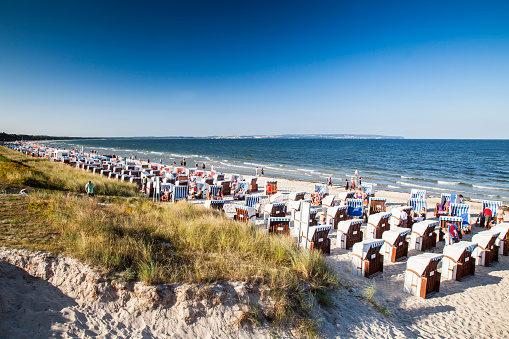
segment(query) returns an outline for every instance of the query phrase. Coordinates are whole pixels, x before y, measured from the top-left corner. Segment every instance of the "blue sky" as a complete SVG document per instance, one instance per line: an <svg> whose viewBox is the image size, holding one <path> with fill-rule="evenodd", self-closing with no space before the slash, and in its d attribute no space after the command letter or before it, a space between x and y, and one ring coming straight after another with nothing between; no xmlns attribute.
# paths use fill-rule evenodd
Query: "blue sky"
<svg viewBox="0 0 509 339"><path fill-rule="evenodd" d="M11 133L86 136L191 136L314 133L342 133L399 135L410 138L509 138L509 1L503 1L317 1L101 1L34 1L0 0L0 131Z"/></svg>

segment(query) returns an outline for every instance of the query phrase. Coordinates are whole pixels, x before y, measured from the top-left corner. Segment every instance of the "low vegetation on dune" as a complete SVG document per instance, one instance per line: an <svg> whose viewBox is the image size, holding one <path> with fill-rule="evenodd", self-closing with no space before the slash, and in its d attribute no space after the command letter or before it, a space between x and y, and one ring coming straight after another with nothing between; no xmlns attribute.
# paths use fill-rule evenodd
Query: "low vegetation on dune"
<svg viewBox="0 0 509 339"><path fill-rule="evenodd" d="M316 322L310 318L313 299L324 305L330 304L329 292L338 285L337 279L327 266L320 252L299 249L290 237L272 236L252 225L231 220L222 213L184 202L164 205L136 197L138 193L126 184L87 173L64 165L38 159L24 158L2 148L3 156L0 160L0 176L6 185L12 185L16 178L34 177L45 185L31 187L43 187L27 197L4 194L1 198L0 218L5 220L0 225L0 245L61 253L75 257L102 269L111 279L138 280L151 284L175 282L205 283L223 281L242 281L255 284L263 284L270 288L275 304L273 312L264 316L275 323L296 326L306 335L316 334ZM88 178L93 180L100 195L91 199L81 194L66 195L70 192L80 192ZM16 166L17 177L6 175L3 170L5 166ZM71 182L82 180L79 184Z"/></svg>

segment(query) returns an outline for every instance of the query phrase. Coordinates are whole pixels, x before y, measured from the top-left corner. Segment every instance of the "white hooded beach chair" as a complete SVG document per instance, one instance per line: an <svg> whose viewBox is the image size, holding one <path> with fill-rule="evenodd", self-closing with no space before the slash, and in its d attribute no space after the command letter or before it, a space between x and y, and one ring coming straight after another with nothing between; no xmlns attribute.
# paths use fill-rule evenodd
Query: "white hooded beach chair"
<svg viewBox="0 0 509 339"><path fill-rule="evenodd" d="M204 205L205 205L206 208L213 209L221 211L223 211L224 203L225 205L225 200L207 200Z"/></svg>
<svg viewBox="0 0 509 339"><path fill-rule="evenodd" d="M352 274L354 275L368 278L380 272L383 272L383 256L380 252L380 249L385 242L382 240L365 240L361 242L355 243L352 248Z"/></svg>
<svg viewBox="0 0 509 339"><path fill-rule="evenodd" d="M410 194L410 198L417 198L426 200L427 198L426 190L412 189Z"/></svg>
<svg viewBox="0 0 509 339"><path fill-rule="evenodd" d="M331 228L330 226L318 225L316 226L311 226L308 230L308 234L309 238L307 238L303 231L301 236L301 240L308 243L304 246L307 248L320 250L324 254L330 254L330 240L328 237L329 232Z"/></svg>
<svg viewBox="0 0 509 339"><path fill-rule="evenodd" d="M355 193L353 192L341 192L336 195L336 199L339 205L347 205L347 199L353 199Z"/></svg>
<svg viewBox="0 0 509 339"><path fill-rule="evenodd" d="M347 212L349 218L363 219L363 209L364 205L362 199L347 199L346 203L348 207Z"/></svg>
<svg viewBox="0 0 509 339"><path fill-rule="evenodd" d="M425 212L427 212L427 204L425 199L415 198L410 198L407 203L407 205L412 207L413 211L420 213L424 207Z"/></svg>
<svg viewBox="0 0 509 339"><path fill-rule="evenodd" d="M362 191L366 193L368 197L374 197L375 195L375 190L372 184L362 184L360 187Z"/></svg>
<svg viewBox="0 0 509 339"><path fill-rule="evenodd" d="M321 197L323 197L329 193L329 189L327 185L323 184L315 184L314 186L316 191L320 194Z"/></svg>
<svg viewBox="0 0 509 339"><path fill-rule="evenodd" d="M398 259L402 258L407 257L408 251L408 243L406 240L406 235L412 231L406 228L401 228L397 227L387 231L382 234L382 239L384 240L384 244L381 249L385 260L395 263Z"/></svg>
<svg viewBox="0 0 509 339"><path fill-rule="evenodd" d="M305 194L307 193L303 192L291 192L289 196L289 203L291 203L295 201L304 200Z"/></svg>
<svg viewBox="0 0 509 339"><path fill-rule="evenodd" d="M449 205L453 203L457 203L458 198L456 194L446 193L441 193L441 199L440 203L437 203L435 208L434 215L436 217L438 217L449 214L449 207L444 210L440 211L439 208L441 206L447 205L446 203L450 204Z"/></svg>
<svg viewBox="0 0 509 339"><path fill-rule="evenodd" d="M264 219L265 221L269 219L271 217L278 218L285 217L286 213L285 214L286 205L283 203L274 203L272 204L266 204L264 207Z"/></svg>
<svg viewBox="0 0 509 339"><path fill-rule="evenodd" d="M495 245L499 247L499 251L503 256L507 256L509 251L509 223L505 222L493 227L492 227L490 231L495 232L500 232L500 234L497 238Z"/></svg>
<svg viewBox="0 0 509 339"><path fill-rule="evenodd" d="M369 239L382 239L382 234L390 229L390 220L393 213L387 212L379 212L381 213L376 213L369 216L368 218L367 233L366 237Z"/></svg>
<svg viewBox="0 0 509 339"><path fill-rule="evenodd" d="M471 256L477 245L475 242L459 241L461 242L444 247L443 251L444 257L442 263L442 273L445 279L460 281L463 277L475 274L475 258Z"/></svg>
<svg viewBox="0 0 509 339"><path fill-rule="evenodd" d="M426 253L414 256L413 256L408 259L406 267L404 285L404 291L413 295L424 298L430 293L435 292L439 292L441 275L437 268L439 261L443 258L443 254Z"/></svg>
<svg viewBox="0 0 509 339"><path fill-rule="evenodd" d="M234 205L236 212L233 218L236 220L255 223L256 215L256 209L251 207L239 205Z"/></svg>
<svg viewBox="0 0 509 339"><path fill-rule="evenodd" d="M492 213L492 220L496 217L498 209L502 204L502 201L495 201L483 200L482 203L482 207L481 211L479 215L480 222L480 226L483 227L485 226L485 216L483 212L486 208L490 209Z"/></svg>
<svg viewBox="0 0 509 339"><path fill-rule="evenodd" d="M413 224L411 236L410 249L416 249L414 250L424 251L428 249L436 246L436 242L437 236L435 230L439 225L439 220L427 220L419 222Z"/></svg>
<svg viewBox="0 0 509 339"><path fill-rule="evenodd" d="M206 197L207 195L207 200L211 200L215 198L213 197L221 197L222 193L222 189L223 189L222 185L212 185L204 184L204 187L208 186L208 191Z"/></svg>
<svg viewBox="0 0 509 339"><path fill-rule="evenodd" d="M363 241L363 233L360 229L362 225L362 220L351 219L353 220L349 220L341 221L337 224L337 236L336 247L343 249L350 249L354 244Z"/></svg>
<svg viewBox="0 0 509 339"><path fill-rule="evenodd" d="M498 261L498 246L495 244L500 232L492 232L491 230L477 233L472 238L472 242L479 244L474 250L472 254L476 261L476 265L490 266L491 262Z"/></svg>
<svg viewBox="0 0 509 339"><path fill-rule="evenodd" d="M188 186L186 185L182 186L174 185L173 188L172 201L174 202L180 200L187 200L188 198Z"/></svg>
<svg viewBox="0 0 509 339"><path fill-rule="evenodd" d="M258 205L260 201L260 196L256 195L247 195L245 196L246 206L254 208L257 210L257 218L259 215Z"/></svg>
<svg viewBox="0 0 509 339"><path fill-rule="evenodd" d="M451 217L452 216L454 216L462 218L462 225L460 230L465 234L470 233L471 229L470 220L470 205L464 204L458 204L455 203L451 204L449 209Z"/></svg>
<svg viewBox="0 0 509 339"><path fill-rule="evenodd" d="M273 233L279 235L290 235L290 218L283 217L285 218L270 217L268 221L268 233Z"/></svg>
<svg viewBox="0 0 509 339"><path fill-rule="evenodd" d="M368 216L372 214L383 212L386 212L386 198L378 197L370 197L369 199L367 213Z"/></svg>
<svg viewBox="0 0 509 339"><path fill-rule="evenodd" d="M348 219L347 210L348 212L348 206L344 205L346 206L339 206L331 207L327 208L327 214L326 216L327 220L327 224L333 226L334 229L337 229L339 221L343 221Z"/></svg>
<svg viewBox="0 0 509 339"><path fill-rule="evenodd" d="M407 214L407 228L411 228L412 224L412 217L411 217L413 209L412 206L403 206L397 207L392 209L391 214L392 212L391 221L391 228L394 227L398 227L399 219L402 210L404 210Z"/></svg>
<svg viewBox="0 0 509 339"><path fill-rule="evenodd" d="M327 208L334 207L335 205L335 195L327 195L322 201L322 207Z"/></svg>
<svg viewBox="0 0 509 339"><path fill-rule="evenodd" d="M440 216L439 219L440 230L444 230L441 232L445 233L445 237L448 238L449 236L449 232L446 227L447 223L448 222L449 222L456 225L456 230L458 231L458 235L462 234L461 233L462 226L463 220L461 217L451 216ZM446 238L446 246L449 242ZM443 239L439 238L439 242Z"/></svg>

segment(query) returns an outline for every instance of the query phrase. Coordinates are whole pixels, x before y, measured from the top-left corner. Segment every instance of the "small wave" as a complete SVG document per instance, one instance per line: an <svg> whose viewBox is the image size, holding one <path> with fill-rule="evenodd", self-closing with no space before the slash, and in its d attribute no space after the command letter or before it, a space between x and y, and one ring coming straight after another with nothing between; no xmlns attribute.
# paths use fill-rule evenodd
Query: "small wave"
<svg viewBox="0 0 509 339"><path fill-rule="evenodd" d="M162 155L164 153L162 152L158 152L152 151L149 153Z"/></svg>
<svg viewBox="0 0 509 339"><path fill-rule="evenodd" d="M455 182L441 181L437 181L438 184L447 185L458 185L461 183L459 182Z"/></svg>
<svg viewBox="0 0 509 339"><path fill-rule="evenodd" d="M400 177L404 179L417 180L419 179L414 177L409 177L401 175Z"/></svg>
<svg viewBox="0 0 509 339"><path fill-rule="evenodd" d="M387 185L388 188L396 188L400 189L402 187L399 186Z"/></svg>
<svg viewBox="0 0 509 339"><path fill-rule="evenodd" d="M262 167L264 165L248 162L244 162L244 164L254 166Z"/></svg>
<svg viewBox="0 0 509 339"><path fill-rule="evenodd" d="M496 187L490 187L478 185L472 185L472 187L480 189L498 190L500 190L509 191L509 189Z"/></svg>

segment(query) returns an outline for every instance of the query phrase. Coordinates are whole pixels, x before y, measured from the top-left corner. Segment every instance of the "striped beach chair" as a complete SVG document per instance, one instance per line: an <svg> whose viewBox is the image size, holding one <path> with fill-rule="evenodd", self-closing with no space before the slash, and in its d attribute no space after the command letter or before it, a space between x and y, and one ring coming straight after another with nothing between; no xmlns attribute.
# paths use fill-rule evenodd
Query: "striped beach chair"
<svg viewBox="0 0 509 339"><path fill-rule="evenodd" d="M368 197L374 197L375 195L375 190L371 184L364 184L360 186L361 190L366 193Z"/></svg>
<svg viewBox="0 0 509 339"><path fill-rule="evenodd" d="M398 226L400 214L403 209L407 214L407 228L411 228L412 224L413 224L412 219L412 210L413 210L412 206L405 205L407 206L402 206L394 208L391 211L392 215L391 220L391 228L394 227Z"/></svg>
<svg viewBox="0 0 509 339"><path fill-rule="evenodd" d="M472 257L472 254L477 245L476 243L464 241L459 241L461 242L444 247L443 252L444 256L442 264L442 272L445 279L460 281L463 277L475 274L475 258Z"/></svg>
<svg viewBox="0 0 509 339"><path fill-rule="evenodd" d="M450 215L452 216L461 217L463 220L461 230L463 234L466 234L471 232L470 216L470 205L464 204L456 204L454 203L450 205Z"/></svg>
<svg viewBox="0 0 509 339"><path fill-rule="evenodd" d="M175 185L177 186L173 186L172 199L173 202L180 200L187 200L188 198L188 187L187 185L181 186Z"/></svg>
<svg viewBox="0 0 509 339"><path fill-rule="evenodd" d="M343 221L348 220L348 206L346 205L344 206L339 206L331 207L327 208L327 224L332 226L336 230L339 222Z"/></svg>
<svg viewBox="0 0 509 339"><path fill-rule="evenodd" d="M346 202L348 207L347 214L349 218L353 218L362 219L363 217L363 200L361 199L347 199Z"/></svg>
<svg viewBox="0 0 509 339"><path fill-rule="evenodd" d="M259 212L257 204L260 202L260 196L256 195L245 195L246 206L254 208L257 210L256 215L258 218L259 216Z"/></svg>
<svg viewBox="0 0 509 339"><path fill-rule="evenodd" d="M498 262L498 246L496 246L496 241L500 234L500 232L485 231L475 234L472 238L472 242L479 244L473 251L472 255L475 259L477 265L489 267L492 262Z"/></svg>
<svg viewBox="0 0 509 339"><path fill-rule="evenodd" d="M249 193L249 189L250 185L247 181L239 181L237 187L238 189L242 189L243 192L239 198L241 200L245 199L245 196L248 191Z"/></svg>
<svg viewBox="0 0 509 339"><path fill-rule="evenodd" d="M219 210L220 211L224 211L223 207L224 209L225 200L207 200L205 203L205 207L211 209Z"/></svg>
<svg viewBox="0 0 509 339"><path fill-rule="evenodd" d="M441 199L440 203L437 203L435 208L434 215L437 218L443 215L448 215L449 213L449 208L447 207L443 209L445 210L440 211L440 206L447 206L451 204L452 203L456 203L456 195L448 193L441 193Z"/></svg>
<svg viewBox="0 0 509 339"><path fill-rule="evenodd" d="M439 219L439 223L440 227L439 232L439 241L443 240L444 233L448 236L449 232L446 227L447 222L450 222L455 225L457 231L460 238L462 238L462 232L461 232L463 220L461 217L451 216L440 216Z"/></svg>
<svg viewBox="0 0 509 339"><path fill-rule="evenodd" d="M496 220L496 215L499 207L502 205L502 201L497 201L483 200L482 203L482 207L481 212L480 212L476 222L476 226L479 222L480 227L488 227L486 220L486 216L484 214L484 210L487 208L491 210L492 214L492 219L495 218Z"/></svg>
<svg viewBox="0 0 509 339"><path fill-rule="evenodd" d="M352 262L351 266L353 275L364 277L368 278L376 274L383 272L383 262L384 258L380 251L380 249L385 242L382 240L364 240L353 245L352 250Z"/></svg>
<svg viewBox="0 0 509 339"><path fill-rule="evenodd" d="M436 235L435 230L439 225L439 220L426 220L419 222L415 223L412 227L411 240L410 244L410 248L415 250L424 251L427 249L432 248L436 246Z"/></svg>
<svg viewBox="0 0 509 339"><path fill-rule="evenodd" d="M442 254L428 253L413 256L408 259L406 267L404 283L404 291L411 294L425 299L427 295L433 292L439 292L441 276L441 274L438 270L438 264L443 256Z"/></svg>
<svg viewBox="0 0 509 339"><path fill-rule="evenodd" d="M412 207L413 211L415 211L415 213L420 214L423 208L424 210L424 212L427 213L427 203L425 199L415 198L410 198L407 203L407 205ZM423 220L421 219L417 219L421 221Z"/></svg>
<svg viewBox="0 0 509 339"><path fill-rule="evenodd" d="M353 199L354 197L355 192L342 192L338 194L337 193L336 198L337 202L341 205L347 205L347 199Z"/></svg>
<svg viewBox="0 0 509 339"><path fill-rule="evenodd" d="M266 204L264 207L264 220L266 221L271 217L283 217L287 214L285 213L286 207L285 203L275 203L271 204Z"/></svg>
<svg viewBox="0 0 509 339"><path fill-rule="evenodd" d="M426 200L427 198L426 190L412 189L410 194L410 198L418 198Z"/></svg>
<svg viewBox="0 0 509 339"><path fill-rule="evenodd" d="M268 233L273 233L279 235L290 235L290 218L286 218L270 217L268 220L268 227L267 229Z"/></svg>
<svg viewBox="0 0 509 339"><path fill-rule="evenodd" d="M314 186L316 191L319 193L322 198L328 194L329 192L328 186L324 184L315 184Z"/></svg>
<svg viewBox="0 0 509 339"><path fill-rule="evenodd" d="M246 206L239 205L235 205L236 212L234 216L234 220L237 220L247 222L251 221L253 223L255 222L256 216L256 211L254 208Z"/></svg>
<svg viewBox="0 0 509 339"><path fill-rule="evenodd" d="M318 224L317 217L316 219L318 210L312 210L311 209L310 214L309 226L317 226Z"/></svg>
<svg viewBox="0 0 509 339"><path fill-rule="evenodd" d="M320 250L324 254L330 254L330 240L328 237L329 232L331 228L330 226L319 225L317 226L309 227L308 232L308 237L302 231L302 239L305 243L305 247L307 248Z"/></svg>
<svg viewBox="0 0 509 339"><path fill-rule="evenodd" d="M338 248L345 249L350 249L356 243L362 241L363 237L363 232L360 230L363 220L354 219L342 221L337 224L337 239L336 243Z"/></svg>
<svg viewBox="0 0 509 339"><path fill-rule="evenodd" d="M408 254L408 243L406 240L406 235L412 231L410 229L397 227L383 233L382 238L385 242L381 249L385 260L395 263L399 259L406 257Z"/></svg>
<svg viewBox="0 0 509 339"><path fill-rule="evenodd" d="M387 212L381 212L370 215L368 218L367 233L367 239L381 239L384 232L390 230L390 220L393 213Z"/></svg>
<svg viewBox="0 0 509 339"><path fill-rule="evenodd" d="M369 215L382 212L386 212L386 198L376 197L370 197L369 199L367 213L368 217L370 216Z"/></svg>
<svg viewBox="0 0 509 339"><path fill-rule="evenodd" d="M209 185L208 188L207 200L213 200L215 196L216 197L219 198L222 196L222 192L223 186L219 185Z"/></svg>

